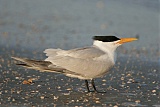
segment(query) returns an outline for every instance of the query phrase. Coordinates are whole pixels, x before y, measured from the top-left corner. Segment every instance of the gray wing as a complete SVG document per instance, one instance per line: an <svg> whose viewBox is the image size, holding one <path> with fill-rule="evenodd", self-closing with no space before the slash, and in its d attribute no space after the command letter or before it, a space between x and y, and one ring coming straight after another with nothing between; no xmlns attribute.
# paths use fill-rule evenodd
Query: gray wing
<svg viewBox="0 0 160 107"><path fill-rule="evenodd" d="M69 50L68 52L69 56L82 59L90 59L91 58L92 59L98 57L99 57L105 54L106 53L102 51L96 47L93 46L91 47L80 48Z"/></svg>
<svg viewBox="0 0 160 107"><path fill-rule="evenodd" d="M55 65L62 67L70 71L74 72L78 74L84 75L84 77L91 77L91 78L101 74L105 72L107 67L108 69L110 66L110 64L109 63L105 63L100 61L96 61L93 59L88 59L84 60L86 59L75 58L68 56L63 56L65 57L59 56L55 57L50 57L45 60L48 61L49 61Z"/></svg>
<svg viewBox="0 0 160 107"><path fill-rule="evenodd" d="M93 77L95 75L99 75L101 73L105 73L103 72L107 70L105 69L110 67L110 64L95 60L96 59L99 57L103 56L105 53L97 48L95 47L87 47L85 48L81 48L65 51L64 50L62 51L56 52L58 53L54 56L52 55L48 56L48 58L44 61L49 61L55 65L62 67L70 71L80 74L85 75L87 77ZM109 65L106 65L107 64ZM99 72L100 71L102 72Z"/></svg>
<svg viewBox="0 0 160 107"><path fill-rule="evenodd" d="M13 57L12 58L14 59L21 62L22 63L18 63L15 65L19 65L25 67L29 69L33 69L37 70L50 72L61 73L67 75L74 75L83 76L83 75L73 72L67 70L61 67L59 67L55 65L54 66L51 62L47 61L34 60L25 58Z"/></svg>
<svg viewBox="0 0 160 107"><path fill-rule="evenodd" d="M45 55L49 57L64 56L62 57L66 56L69 56L75 58L86 59L90 59L91 57L91 59L102 56L102 55L106 53L102 51L96 47L92 46L92 47L79 48L68 50L54 49L47 49L43 52L47 54Z"/></svg>
<svg viewBox="0 0 160 107"><path fill-rule="evenodd" d="M51 56L49 57L54 56L55 56L59 53L57 52L62 52L64 50L58 49L47 49L43 52L46 53L46 56Z"/></svg>

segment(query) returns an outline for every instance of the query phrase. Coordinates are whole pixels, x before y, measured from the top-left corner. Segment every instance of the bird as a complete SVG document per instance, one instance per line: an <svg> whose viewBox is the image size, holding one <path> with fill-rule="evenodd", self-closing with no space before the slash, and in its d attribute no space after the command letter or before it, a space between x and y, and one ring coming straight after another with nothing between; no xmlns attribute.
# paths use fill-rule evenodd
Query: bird
<svg viewBox="0 0 160 107"><path fill-rule="evenodd" d="M16 64L25 67L29 69L33 69L38 70L44 72L50 72L63 74L67 76L84 80L88 92L96 92L100 93L105 91L98 91L95 85L94 79L101 77L102 77L108 73L111 68L115 65L116 61L117 52L116 51L117 47L125 43L130 42L137 40L137 38L120 38L110 35L112 36L93 36L93 43L91 46L87 46L85 47L72 49L68 50L64 50L59 48L55 49L49 48L50 49L45 49L44 52L46 54L47 58L43 60L36 60L25 58L16 57L12 57L13 59L22 62ZM88 84L89 79L91 82L91 86L89 87L89 82ZM90 90L90 89L92 85L92 90Z"/></svg>

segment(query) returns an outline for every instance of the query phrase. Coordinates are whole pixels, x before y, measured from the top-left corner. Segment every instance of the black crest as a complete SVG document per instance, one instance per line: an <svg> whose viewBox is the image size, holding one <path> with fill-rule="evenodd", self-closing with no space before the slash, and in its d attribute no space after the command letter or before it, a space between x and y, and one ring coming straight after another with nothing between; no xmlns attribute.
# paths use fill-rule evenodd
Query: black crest
<svg viewBox="0 0 160 107"><path fill-rule="evenodd" d="M94 35L93 40L98 40L104 42L111 42L119 40L121 40L115 36L95 36Z"/></svg>

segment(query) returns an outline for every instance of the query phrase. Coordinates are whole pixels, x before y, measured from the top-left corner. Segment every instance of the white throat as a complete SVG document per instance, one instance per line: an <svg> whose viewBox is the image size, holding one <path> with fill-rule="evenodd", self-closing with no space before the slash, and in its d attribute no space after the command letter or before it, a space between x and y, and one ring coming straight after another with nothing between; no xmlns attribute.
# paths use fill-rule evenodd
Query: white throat
<svg viewBox="0 0 160 107"><path fill-rule="evenodd" d="M113 53L119 45L117 44L115 43L117 42L104 42L96 40L93 42L94 47L95 46L96 46L103 51L107 53L109 52L110 54L110 52Z"/></svg>
<svg viewBox="0 0 160 107"><path fill-rule="evenodd" d="M105 52L109 57L110 58L115 62L116 60L116 52L115 52L117 47L120 45L116 44L116 42L104 42L96 40L93 42L93 45L97 47L101 50Z"/></svg>

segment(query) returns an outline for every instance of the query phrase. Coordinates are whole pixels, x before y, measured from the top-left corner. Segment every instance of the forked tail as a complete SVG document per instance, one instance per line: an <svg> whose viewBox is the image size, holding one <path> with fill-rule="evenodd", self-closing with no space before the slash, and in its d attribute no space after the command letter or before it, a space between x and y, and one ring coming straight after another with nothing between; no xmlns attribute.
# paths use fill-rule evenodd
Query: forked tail
<svg viewBox="0 0 160 107"><path fill-rule="evenodd" d="M59 73L67 75L78 75L82 76L82 75L71 71L64 69L66 68L59 67L55 65L54 66L51 62L47 61L33 60L25 58L13 57L12 58L14 59L21 62L22 63L18 63L15 65L19 65L25 67L29 69L33 69L41 71L52 72Z"/></svg>
<svg viewBox="0 0 160 107"><path fill-rule="evenodd" d="M55 72L63 73L63 70L65 69L61 68L55 67L51 62L47 61L33 60L25 58L13 57L12 58L14 59L21 62L22 63L16 63L16 65L19 65L25 67L29 69L33 69L42 71ZM50 66L52 67L49 67Z"/></svg>

